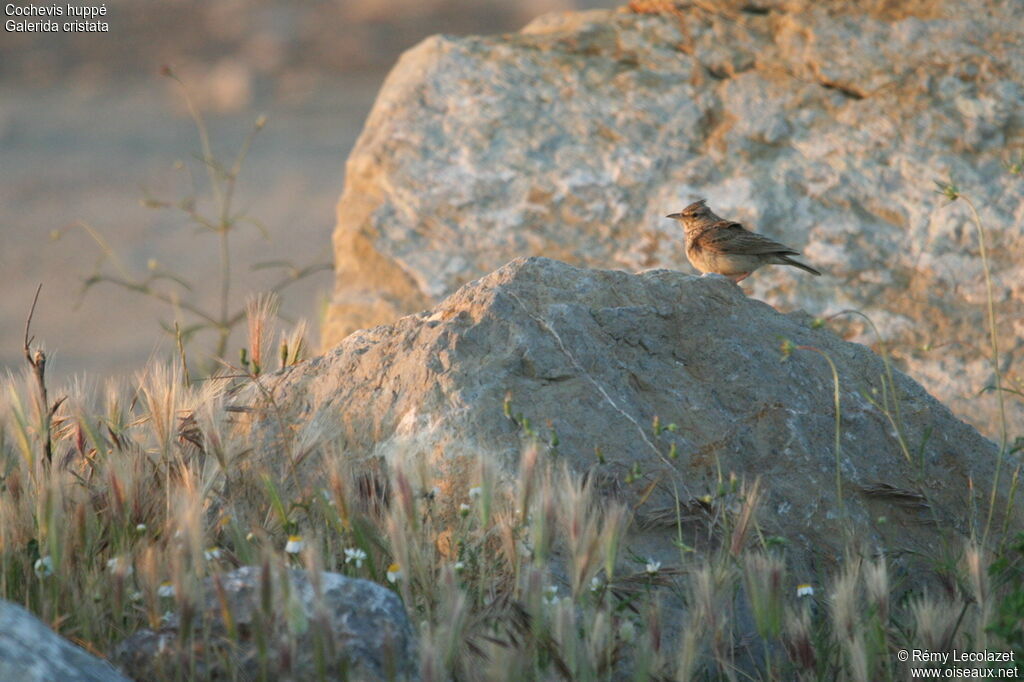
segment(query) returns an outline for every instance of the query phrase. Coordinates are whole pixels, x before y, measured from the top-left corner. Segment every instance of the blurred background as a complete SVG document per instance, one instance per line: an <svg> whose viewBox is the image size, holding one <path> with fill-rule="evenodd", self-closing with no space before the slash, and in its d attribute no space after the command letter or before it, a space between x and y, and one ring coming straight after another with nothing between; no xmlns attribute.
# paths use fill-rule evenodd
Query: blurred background
<svg viewBox="0 0 1024 682"><path fill-rule="evenodd" d="M219 255L215 236L198 232L181 210L146 208L143 199L176 203L194 196L197 210L209 212L217 208L206 185L198 135L177 84L159 74L165 64L183 81L208 124L212 151L229 163L261 114L267 117L238 178L236 207L264 228L242 223L232 234L233 307L281 279L282 271L250 270L252 264L283 260L299 266L330 263L334 208L343 186L344 163L385 76L399 54L432 33L497 33L516 30L540 13L616 6L613 0L149 0L106 1L108 33L2 33L0 53L0 367L21 372L24 325L36 286L43 285L31 332L48 351L51 375L57 382L82 373L113 377L135 373L151 355L169 356L175 345L159 324L174 319L173 311L159 302L109 283L98 283L83 295L83 281L97 271L143 279L153 272L178 272L208 308L218 306ZM282 297L282 314L289 319L307 318L312 326L308 339L316 343L318 312L332 285L330 271L320 271L287 288ZM195 353L212 345L209 336L196 339ZM243 337L236 333L227 357L234 357ZM106 254L90 230L110 248Z"/></svg>

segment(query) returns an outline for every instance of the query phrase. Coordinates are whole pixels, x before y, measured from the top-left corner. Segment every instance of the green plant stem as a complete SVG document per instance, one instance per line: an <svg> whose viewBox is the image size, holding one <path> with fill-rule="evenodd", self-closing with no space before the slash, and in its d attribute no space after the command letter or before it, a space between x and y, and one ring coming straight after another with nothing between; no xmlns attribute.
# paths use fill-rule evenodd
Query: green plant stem
<svg viewBox="0 0 1024 682"><path fill-rule="evenodd" d="M885 375L883 382L883 411L897 433L897 439L904 456L908 463L912 463L912 456L906 443L899 399L887 348L883 339L877 327L869 317L861 311L853 309L842 310L831 318L849 314L856 315L864 319L872 329L877 339L881 353ZM888 408L891 399L892 411Z"/></svg>
<svg viewBox="0 0 1024 682"><path fill-rule="evenodd" d="M988 322L993 367L1000 419L1000 441L990 498L990 503L981 544L984 546L989 532L994 512L999 481L1008 441L1005 407L1005 399L1002 389L1001 371L999 365L999 351L993 291L984 230L974 203L966 196L960 195L970 208L974 224L978 234L980 254L985 278Z"/></svg>
<svg viewBox="0 0 1024 682"><path fill-rule="evenodd" d="M172 306L188 311L214 327L222 326L220 321L200 309L194 305L182 300L178 297L152 288L148 283L134 281L106 275L97 275L90 279L90 282L106 282L117 285L127 290L145 295Z"/></svg>
<svg viewBox="0 0 1024 682"><path fill-rule="evenodd" d="M170 76L179 86L191 117L196 125L200 140L204 165L207 171L211 186L215 194L218 205L223 205L223 193L216 172L217 165L209 140L207 128L204 120L200 114L183 82L175 75Z"/></svg>
<svg viewBox="0 0 1024 682"><path fill-rule="evenodd" d="M835 428L834 451L836 470L836 491L841 513L845 516L846 514L842 491L841 474L841 408L840 381L836 365L827 353L818 348L811 346L796 346L798 350L812 351L821 355L829 364L833 378L833 393L835 417Z"/></svg>
<svg viewBox="0 0 1024 682"><path fill-rule="evenodd" d="M221 278L219 334L216 357L224 358L226 351L231 328L228 324L228 310L230 290L230 259L229 238L230 222L226 223L222 221L219 231Z"/></svg>

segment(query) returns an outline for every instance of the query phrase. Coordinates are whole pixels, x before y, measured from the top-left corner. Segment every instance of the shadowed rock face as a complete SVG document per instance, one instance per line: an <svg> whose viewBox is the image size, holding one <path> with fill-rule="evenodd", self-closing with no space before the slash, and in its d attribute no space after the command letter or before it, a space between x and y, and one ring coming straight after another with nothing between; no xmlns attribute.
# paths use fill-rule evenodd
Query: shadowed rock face
<svg viewBox="0 0 1024 682"><path fill-rule="evenodd" d="M520 255L543 255L590 267L688 268L678 225L663 217L702 196L721 214L804 251L807 261L827 275L816 279L769 267L745 284L754 296L786 309L803 308L823 317L852 307L868 313L903 366L954 410L991 435L999 433L993 399L975 397L993 378L985 352L984 284L976 234L963 201L947 208L932 181L951 175L976 202L987 227L1005 364L1012 375L1024 341L1024 236L1021 179L1007 172L1004 161L1024 127L1024 53L1016 43L1024 23L1024 5L990 0L965 13L960 2L931 1L877 4L867 13L860 3L765 2L759 11L740 11L750 3L724 3L718 14L695 7L657 13L677 3L635 1L632 6L649 14L603 11L544 16L519 33L488 37L433 37L403 55L386 82L348 164L335 233L336 287L323 341L329 347L353 331L429 307L471 280ZM858 319L845 317L851 339L875 344L874 333ZM1012 434L1024 429L1024 410L1011 410Z"/></svg>
<svg viewBox="0 0 1024 682"><path fill-rule="evenodd" d="M429 463L442 483L443 498L462 500L477 456L492 458L507 472L513 471L526 437L502 411L509 394L513 412L529 419L543 441L558 433L557 457L596 478L605 493L638 504L641 491L654 481L654 491L637 509L633 548L643 556L672 559L677 494L685 516L697 519L687 543L708 536L700 498L716 494L720 476L736 475L749 483L760 476L764 498L759 517L763 533L787 538L790 558L800 567L834 561L850 534L899 558L915 551L932 557L940 546L956 549L980 511L970 509L969 478L982 490L991 490L996 448L900 372L893 375L898 405L889 403L890 418L881 409L885 370L881 359L863 346L841 340L803 314L782 315L720 276L697 277L661 269L640 274L579 268L544 258L519 259L460 289L433 310L400 319L393 325L355 332L330 353L262 380L275 405L271 407L255 391L233 396L236 405L256 408L250 427L262 443L248 465L282 470L280 427L301 441L306 431L340 439L346 457L414 458ZM841 501L836 484L834 385L829 363L816 349L834 361L841 386ZM635 465L643 473L639 482L626 486L625 476ZM780 346L785 339L799 347L785 361ZM653 434L654 417L676 429ZM1006 502L1005 469L997 499ZM899 422L910 462L895 434ZM308 470L315 476L322 466L310 458Z"/></svg>
<svg viewBox="0 0 1024 682"><path fill-rule="evenodd" d="M0 679L21 682L50 682L57 680L72 682L130 682L128 678L119 673L112 665L98 658L56 634L42 622L23 608L12 603L0 600Z"/></svg>

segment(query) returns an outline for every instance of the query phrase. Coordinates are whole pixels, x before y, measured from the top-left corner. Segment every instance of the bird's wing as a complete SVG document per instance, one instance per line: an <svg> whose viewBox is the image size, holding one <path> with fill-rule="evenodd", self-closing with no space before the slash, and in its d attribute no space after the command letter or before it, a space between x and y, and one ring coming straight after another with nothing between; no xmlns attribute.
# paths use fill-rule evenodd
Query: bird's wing
<svg viewBox="0 0 1024 682"><path fill-rule="evenodd" d="M748 254L752 255L771 254L799 255L798 251L757 233L747 230L739 223L724 220L714 224L703 232L700 237L702 248L722 253Z"/></svg>

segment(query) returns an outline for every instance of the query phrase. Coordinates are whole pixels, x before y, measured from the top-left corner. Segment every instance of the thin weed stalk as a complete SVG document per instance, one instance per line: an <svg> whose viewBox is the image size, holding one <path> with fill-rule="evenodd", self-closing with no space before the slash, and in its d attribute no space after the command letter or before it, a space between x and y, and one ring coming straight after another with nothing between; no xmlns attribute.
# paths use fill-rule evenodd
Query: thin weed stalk
<svg viewBox="0 0 1024 682"><path fill-rule="evenodd" d="M898 443L903 454L908 463L912 463L913 457L906 442L905 431L902 418L899 393L895 382L888 350L883 337L871 318L859 310L849 309L835 314L830 319L845 315L855 315L864 319L874 332L880 350L880 354L883 364L884 376L882 380L882 402L880 409L890 422L896 434ZM871 397L867 396L868 401L875 402Z"/></svg>
<svg viewBox="0 0 1024 682"><path fill-rule="evenodd" d="M842 418L841 409L841 384L837 366L826 352L816 347L805 345L795 346L788 339L783 341L782 348L784 359L789 357L793 350L801 350L814 352L822 356L827 362L831 371L833 382L833 404L835 417L834 440L835 478L836 492L841 514L846 515L845 505L842 490L841 461L841 444L842 429L841 422Z"/></svg>
<svg viewBox="0 0 1024 682"><path fill-rule="evenodd" d="M167 201L146 196L142 204L149 208L179 210L188 222L196 226L199 233L212 234L217 239L218 267L216 302L211 307L201 303L202 298L188 280L155 260L149 261L148 274L141 276L133 275L114 249L98 230L83 221L72 226L84 230L100 251L101 257L94 270L83 282L82 296L97 284L108 283L155 300L167 306L174 315L174 323L161 323L166 333L173 334L184 366L184 348L198 332L213 332L215 339L210 357L202 366L203 373L212 374L226 357L229 340L233 332L247 317L246 306L232 308L234 272L231 235L243 224L252 225L266 238L268 232L257 220L234 207L238 180L254 140L267 123L264 116L258 117L248 132L230 165L224 164L214 155L206 123L185 84L166 66L161 72L177 84L198 134L200 145L200 159L208 179L208 186L215 205L210 213L199 210L195 195L176 201ZM278 294L292 284L321 271L330 269L330 264L322 263L300 266L282 260L253 264L252 269L281 269L285 274L267 290L272 294ZM60 238L64 231L53 232L54 238ZM182 375L186 383L190 378L187 372Z"/></svg>
<svg viewBox="0 0 1024 682"><path fill-rule="evenodd" d="M992 522L1001 472L1006 453L1008 440L1008 429L1005 405L1005 398L1002 388L1002 374L999 362L999 344L994 303L994 297L984 229L973 201L968 196L960 195L969 207L978 236L980 253L985 278L987 319L992 357L991 361L994 375L999 414L1000 441L985 527L982 537L982 545L985 545Z"/></svg>
<svg viewBox="0 0 1024 682"><path fill-rule="evenodd" d="M953 181L935 181L939 192L951 202L961 199L969 206L972 221L978 235L979 249L985 281L987 320L991 353L991 363L994 375L999 412L999 426L1000 432L999 447L984 529L981 544L985 545L990 531L996 505L996 498L1003 464L1008 448L1008 426L1006 416L1002 375L999 359L999 346L993 289L985 231L974 203L968 196L964 195Z"/></svg>

